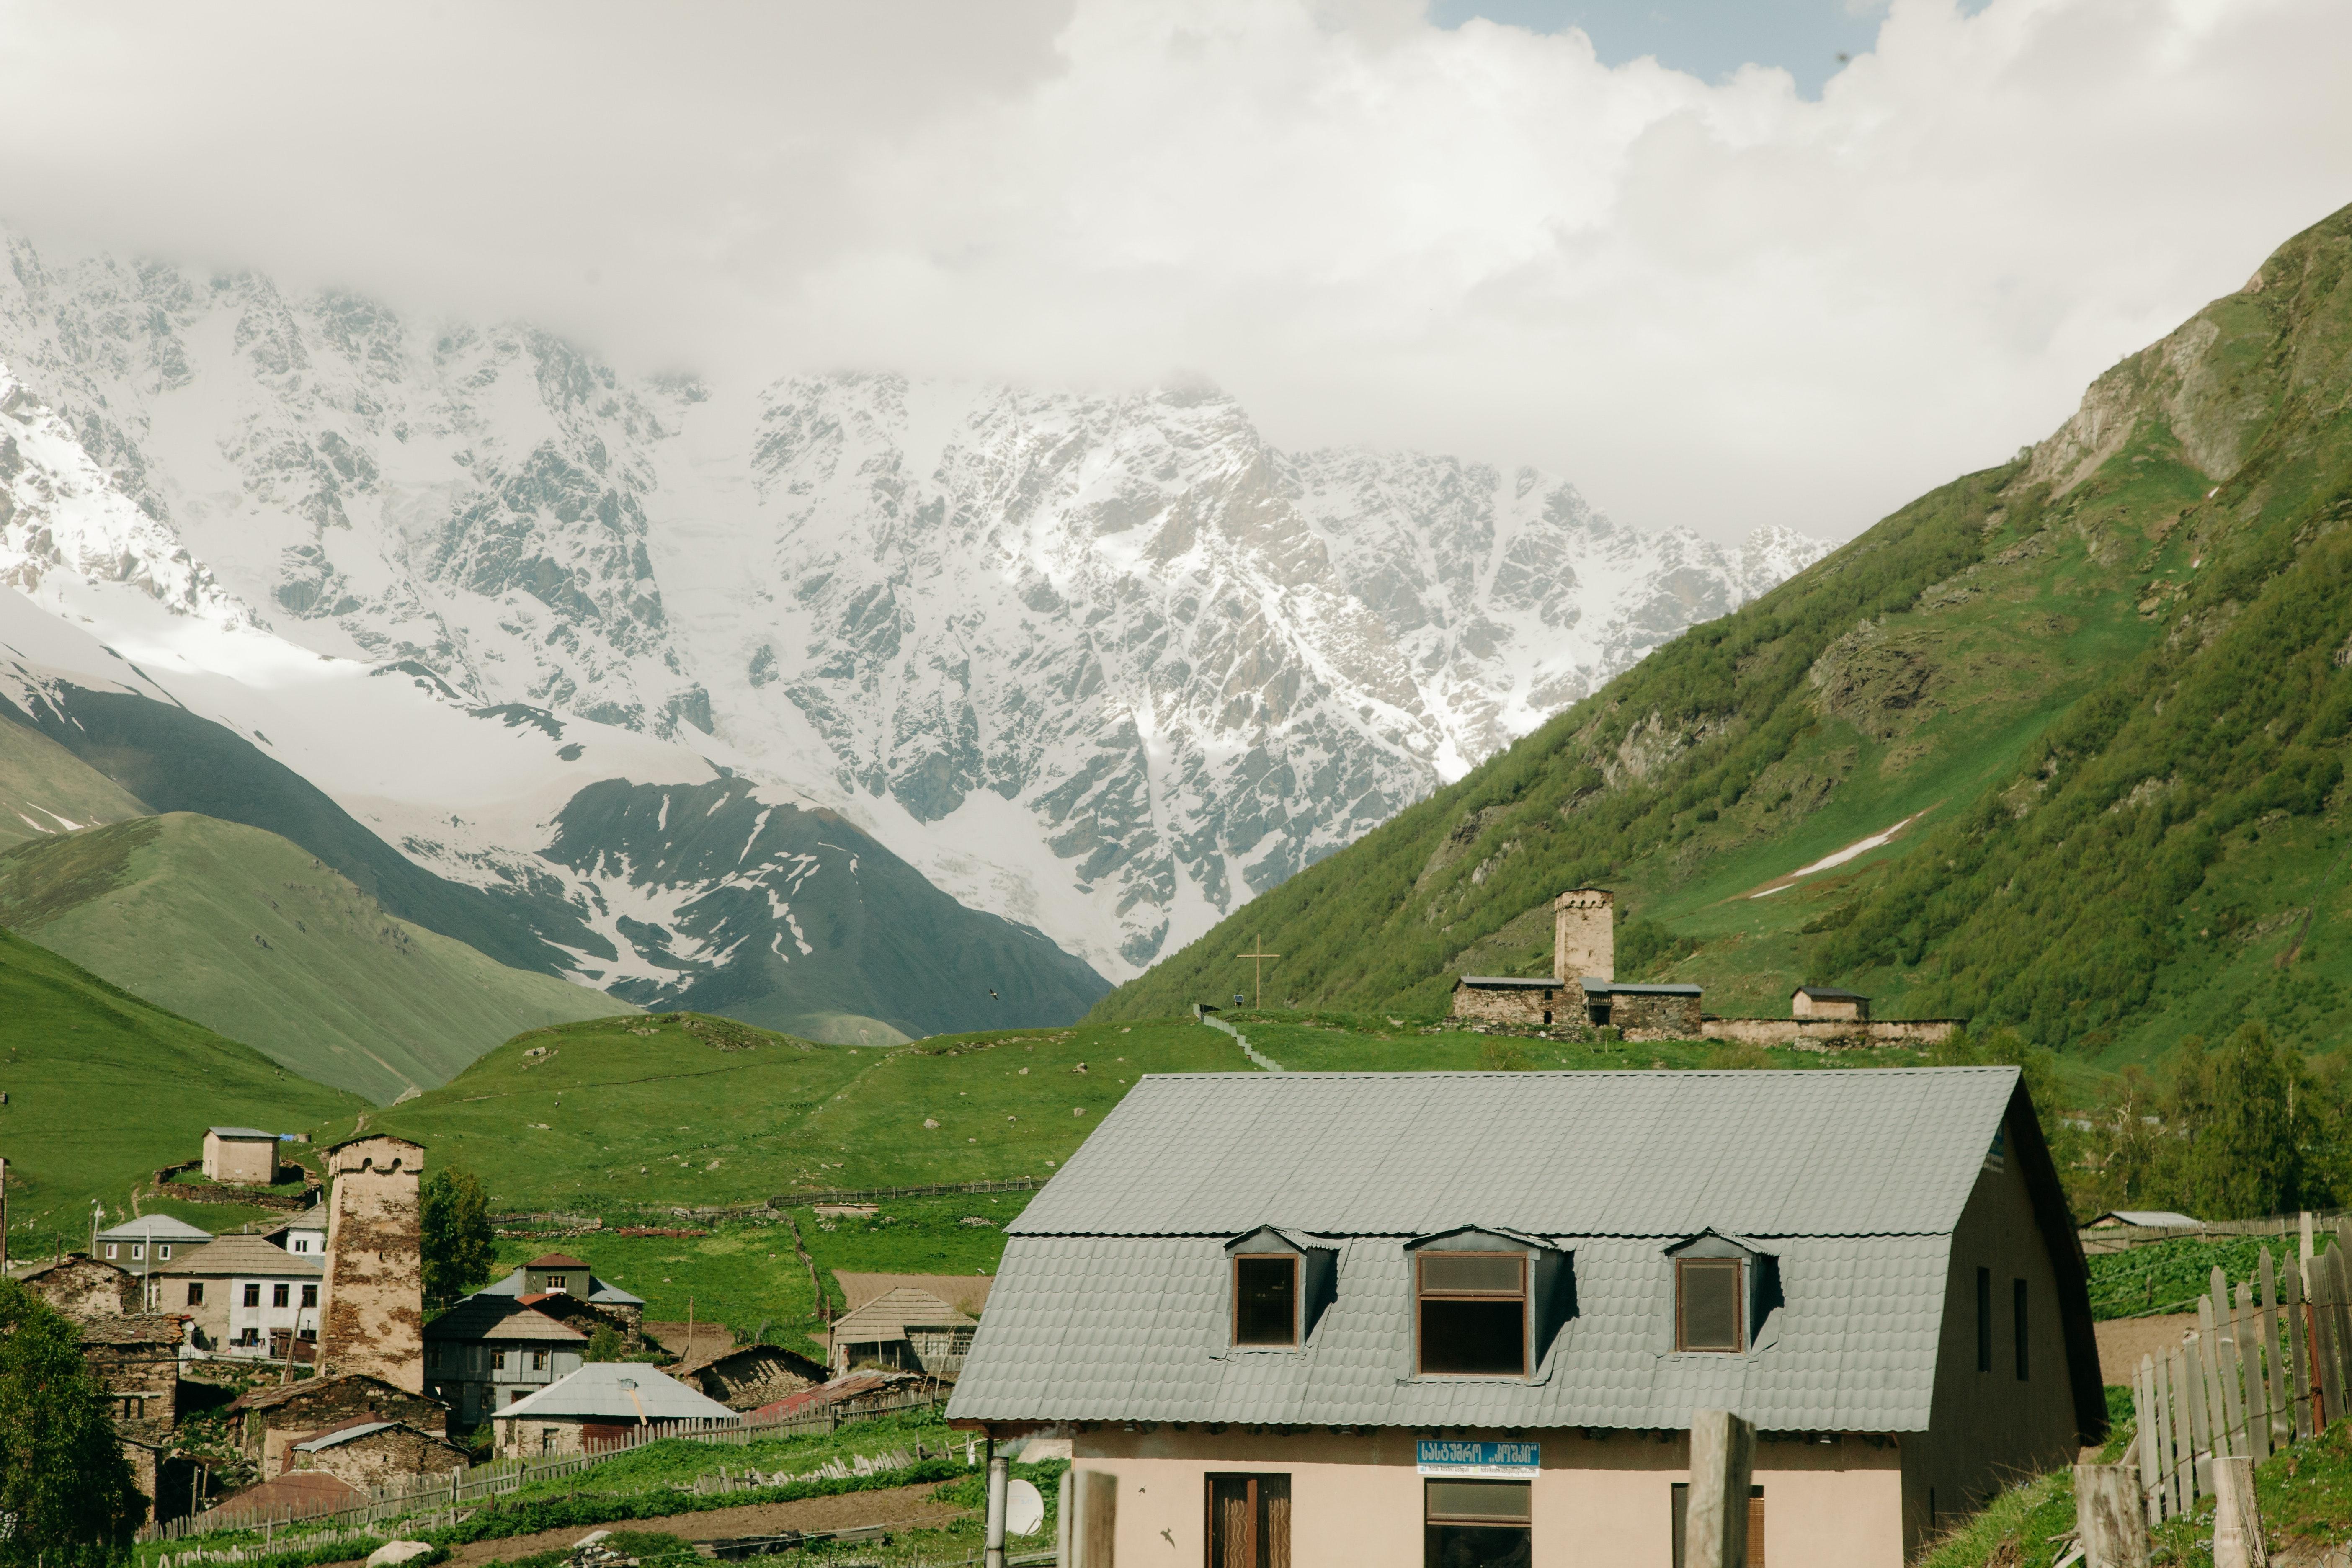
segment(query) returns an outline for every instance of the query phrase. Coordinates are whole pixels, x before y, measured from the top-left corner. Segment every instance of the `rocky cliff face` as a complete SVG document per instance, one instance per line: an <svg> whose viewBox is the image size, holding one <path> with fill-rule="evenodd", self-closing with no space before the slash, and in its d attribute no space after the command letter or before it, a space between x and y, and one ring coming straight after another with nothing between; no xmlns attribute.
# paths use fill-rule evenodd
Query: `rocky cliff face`
<svg viewBox="0 0 2352 1568"><path fill-rule="evenodd" d="M1557 478L1427 456L1275 450L1231 397L1200 389L1092 397L855 375L790 379L738 397L688 379L631 378L530 327L425 326L348 294L288 298L268 280L99 258L54 268L19 239L0 279L0 364L104 476L114 500L0 521L7 573L23 584L57 571L152 584L194 614L242 619L300 648L410 671L471 708L546 710L684 744L797 806L837 810L962 902L1040 929L1108 976L1121 977L1472 765L1693 622L1724 613L1814 558L1822 546L1787 532L1758 533L1741 551L1612 524ZM408 852L455 874L467 852L415 833ZM549 838L499 847L540 857Z"/></svg>

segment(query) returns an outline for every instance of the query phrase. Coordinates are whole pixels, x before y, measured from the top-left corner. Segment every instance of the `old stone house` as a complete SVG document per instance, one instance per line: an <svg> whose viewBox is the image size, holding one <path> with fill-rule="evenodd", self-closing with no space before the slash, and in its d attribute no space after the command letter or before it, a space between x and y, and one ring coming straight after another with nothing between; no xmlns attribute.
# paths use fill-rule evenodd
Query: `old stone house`
<svg viewBox="0 0 2352 1568"><path fill-rule="evenodd" d="M317 1471L331 1474L360 1489L463 1469L470 1462L465 1450L443 1437L394 1421L366 1420L349 1423L291 1443L288 1451L291 1472Z"/></svg>
<svg viewBox="0 0 2352 1568"><path fill-rule="evenodd" d="M259 1236L230 1234L183 1254L155 1273L155 1294L166 1309L184 1313L195 1323L197 1347L232 1356L309 1360L315 1348L320 1324L323 1261L319 1256L294 1256Z"/></svg>
<svg viewBox="0 0 2352 1568"><path fill-rule="evenodd" d="M1011 1226L995 1289L947 1413L951 1424L996 1437L1066 1436L1081 1488L1108 1492L1118 1558L1242 1568L1290 1561L1404 1568L1429 1561L1670 1563L1695 1408L1729 1409L1755 1425L1759 1560L1809 1568L1896 1568L2016 1476L2063 1465L2107 1429L2083 1256L2030 1099L2013 1068L1848 1071L1147 1075Z"/></svg>
<svg viewBox="0 0 2352 1568"><path fill-rule="evenodd" d="M916 1372L950 1380L960 1373L978 1321L929 1291L900 1286L845 1313L832 1325L829 1335L830 1369L836 1375L863 1366Z"/></svg>
<svg viewBox="0 0 2352 1568"><path fill-rule="evenodd" d="M704 1394L735 1410L748 1412L827 1381L828 1370L823 1363L778 1345L755 1343L732 1347L670 1369L675 1376L699 1389Z"/></svg>
<svg viewBox="0 0 2352 1568"><path fill-rule="evenodd" d="M325 1430L359 1421L393 1421L435 1436L447 1436L448 1408L441 1402L368 1373L343 1373L257 1389L240 1396L226 1407L239 1424L239 1445L267 1480L284 1473L286 1453L292 1444Z"/></svg>
<svg viewBox="0 0 2352 1568"><path fill-rule="evenodd" d="M1791 1017L1833 1019L1866 1022L1870 1016L1868 997L1849 990L1825 986L1800 986L1790 994Z"/></svg>
<svg viewBox="0 0 2352 1568"><path fill-rule="evenodd" d="M75 1252L58 1258L25 1265L11 1265L8 1275L60 1313L76 1318L127 1315L140 1310L143 1287L137 1277L118 1266Z"/></svg>
<svg viewBox="0 0 2352 1568"><path fill-rule="evenodd" d="M184 1336L184 1319L170 1313L103 1314L75 1319L79 1344L92 1375L104 1387L123 1453L130 1461L140 1490L152 1500L158 1498L163 1461L178 1415L176 1405L180 1349Z"/></svg>
<svg viewBox="0 0 2352 1568"><path fill-rule="evenodd" d="M1549 977L1460 976L1454 988L1451 1016L1465 1023L1538 1029L1570 1026L1614 1027L1630 1040L1695 1039L1703 1037L1702 990L1698 985L1625 984L1614 980L1613 894L1607 889L1585 889L1564 892L1554 900L1555 934L1552 973Z"/></svg>
<svg viewBox="0 0 2352 1568"><path fill-rule="evenodd" d="M652 1366L631 1363L588 1363L562 1379L495 1413L496 1451L501 1457L572 1453L645 1431L698 1429L740 1424L740 1415Z"/></svg>
<svg viewBox="0 0 2352 1568"><path fill-rule="evenodd" d="M252 1127L208 1127L202 1145L201 1173L213 1182L234 1184L270 1185L277 1178L278 1140L276 1135Z"/></svg>
<svg viewBox="0 0 2352 1568"><path fill-rule="evenodd" d="M425 1332L425 1391L452 1407L460 1422L470 1426L581 1367L591 1335L542 1309L552 1298L518 1299L481 1291L462 1299L426 1326Z"/></svg>

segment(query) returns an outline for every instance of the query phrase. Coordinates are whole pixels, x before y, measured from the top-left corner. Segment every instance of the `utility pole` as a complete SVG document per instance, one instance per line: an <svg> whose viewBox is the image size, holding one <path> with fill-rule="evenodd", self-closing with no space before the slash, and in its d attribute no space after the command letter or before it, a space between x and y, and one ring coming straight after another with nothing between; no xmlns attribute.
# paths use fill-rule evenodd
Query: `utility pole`
<svg viewBox="0 0 2352 1568"><path fill-rule="evenodd" d="M1254 961L1253 1008L1262 1008L1263 962L1269 960L1276 960L1284 955L1264 952L1261 933L1253 940L1255 951L1240 953L1235 956Z"/></svg>

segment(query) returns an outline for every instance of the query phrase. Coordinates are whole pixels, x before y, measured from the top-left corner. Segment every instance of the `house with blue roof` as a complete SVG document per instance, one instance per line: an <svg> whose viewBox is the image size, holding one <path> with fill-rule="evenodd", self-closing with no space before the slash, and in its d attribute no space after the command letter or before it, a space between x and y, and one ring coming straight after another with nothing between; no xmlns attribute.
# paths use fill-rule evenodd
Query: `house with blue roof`
<svg viewBox="0 0 2352 1568"><path fill-rule="evenodd" d="M2014 1068L1902 1070L1186 1075L1145 1077L1013 1225L998 1277L947 1415L991 1439L1066 1438L1083 1487L1108 1489L1118 1559L1255 1568L1291 1563L1495 1565L1678 1563L1692 1412L1728 1408L1759 1429L1750 1511L1757 1560L1821 1568L1898 1568L1929 1537L1975 1510L2016 1474L2064 1463L2107 1427L2082 1252L2031 1100Z"/></svg>

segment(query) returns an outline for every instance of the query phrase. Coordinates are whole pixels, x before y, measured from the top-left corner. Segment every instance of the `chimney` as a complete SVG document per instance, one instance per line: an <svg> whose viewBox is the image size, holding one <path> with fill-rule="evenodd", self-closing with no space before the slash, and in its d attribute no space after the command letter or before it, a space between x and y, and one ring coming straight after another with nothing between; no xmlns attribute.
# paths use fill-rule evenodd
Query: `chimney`
<svg viewBox="0 0 2352 1568"><path fill-rule="evenodd" d="M1613 892L1608 889L1582 889L1561 893L1555 900L1555 978L1570 984L1586 976L1614 982Z"/></svg>

